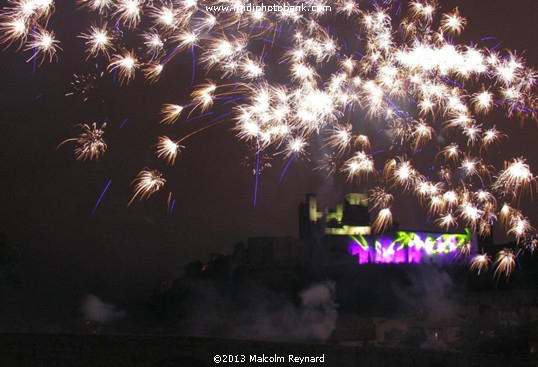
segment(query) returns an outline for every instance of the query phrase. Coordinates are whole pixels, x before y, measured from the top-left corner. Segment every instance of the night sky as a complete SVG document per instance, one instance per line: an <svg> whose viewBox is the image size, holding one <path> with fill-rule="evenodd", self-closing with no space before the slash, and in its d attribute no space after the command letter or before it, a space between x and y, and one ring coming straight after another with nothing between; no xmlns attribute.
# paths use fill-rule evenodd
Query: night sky
<svg viewBox="0 0 538 367"><path fill-rule="evenodd" d="M33 76L29 52L14 52L13 46L0 54L0 112L2 128L0 134L0 229L20 255L18 270L20 284L2 304L4 315L23 315L37 319L56 319L64 312L72 314L84 295L90 293L106 298L122 298L145 292L155 286L160 276L182 276L184 265L194 260L207 260L211 253L228 253L235 243L253 236L298 236L297 206L307 192L318 192L320 204L331 206L353 188L343 177L328 178L307 161L292 164L280 184L278 180L284 166L280 158L274 160L272 169L264 170L260 177L257 205L253 207L254 179L252 169L241 164L247 150L231 130L233 122L225 122L186 141L184 150L172 168L166 168L167 185L148 200L126 207L131 195L130 182L143 167L164 168L165 164L155 159L153 147L159 134L172 131L171 137L178 138L195 129L201 121L194 120L167 130L158 124L160 106L164 103L185 103L190 92L191 62L189 53L176 58L157 84L147 85L139 74L134 83L122 87L112 83L107 74L90 101L84 102L78 96L67 96L74 73L95 71L93 60L86 62L81 40L75 37L88 25L86 11L72 12L74 6L61 3L51 21L51 27L62 42L58 62L42 65ZM441 1L442 10L449 11L456 5L468 21L462 40L479 44L482 38L493 36L502 42L502 48L523 51L528 65L538 67L537 27L538 2L534 0L501 0ZM66 144L57 149L58 143L79 133L73 125L100 121L109 120L105 137L109 148L101 161L77 162L73 154L74 144ZM511 136L498 155L510 158L525 155L535 174L538 170L538 154L535 148L538 128L534 121L522 125L516 120L511 120L512 126L504 130ZM423 210L411 199L397 200L394 205L395 219L404 228L420 228L426 225L427 218ZM524 204L525 213L537 224L538 218L534 204ZM167 215L166 199L170 191L177 202L172 213ZM96 202L109 179L111 184L99 207L93 212ZM200 67L196 81L205 79Z"/></svg>

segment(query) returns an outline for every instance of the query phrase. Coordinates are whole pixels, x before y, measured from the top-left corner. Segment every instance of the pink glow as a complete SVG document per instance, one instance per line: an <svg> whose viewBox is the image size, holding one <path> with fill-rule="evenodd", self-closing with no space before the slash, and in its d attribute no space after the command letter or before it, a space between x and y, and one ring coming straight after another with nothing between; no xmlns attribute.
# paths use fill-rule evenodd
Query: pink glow
<svg viewBox="0 0 538 367"><path fill-rule="evenodd" d="M463 234L445 234L421 232L409 232L399 231L393 234L387 234L379 236L362 236L361 238L351 237L349 243L348 249L351 255L358 255L358 264L374 263L387 264L412 263L417 264L427 262L451 262L461 243L470 241L470 236Z"/></svg>

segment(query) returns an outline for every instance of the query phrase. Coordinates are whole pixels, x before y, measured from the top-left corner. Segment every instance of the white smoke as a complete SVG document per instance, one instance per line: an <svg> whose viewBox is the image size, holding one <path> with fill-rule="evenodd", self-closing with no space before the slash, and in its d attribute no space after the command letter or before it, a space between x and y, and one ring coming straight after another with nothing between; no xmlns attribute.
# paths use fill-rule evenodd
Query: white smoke
<svg viewBox="0 0 538 367"><path fill-rule="evenodd" d="M234 333L233 337L272 341L293 341L297 342L318 341L326 341L331 335L336 326L338 316L335 302L333 301L334 283L326 282L311 286L300 293L301 305L297 306L288 301L260 303L254 308L241 315L236 319L237 323L230 328Z"/></svg>
<svg viewBox="0 0 538 367"><path fill-rule="evenodd" d="M249 289L245 304L239 305L235 302L224 301L220 293L209 287L204 288L204 299L198 299L192 306L188 321L180 327L183 331L195 336L218 337L255 340L272 341L306 342L313 341L326 341L331 335L336 326L338 315L334 298L334 282L323 282L311 286L299 293L300 305L265 289Z"/></svg>
<svg viewBox="0 0 538 367"><path fill-rule="evenodd" d="M96 296L92 294L87 294L83 302L82 307L82 312L86 320L97 322L101 324L107 324L125 317L126 315L125 311L117 310L115 305L105 302Z"/></svg>
<svg viewBox="0 0 538 367"><path fill-rule="evenodd" d="M457 293L451 276L444 270L436 267L425 266L417 268L415 272L408 274L411 283L407 288L397 287L392 287L395 293L402 303L418 315L422 315L430 321L434 321L448 319L454 317L455 315Z"/></svg>
<svg viewBox="0 0 538 367"><path fill-rule="evenodd" d="M336 326L338 315L335 302L333 301L334 287L334 283L328 282L316 284L301 292L302 307L300 320L306 337L323 341L328 339L331 335Z"/></svg>

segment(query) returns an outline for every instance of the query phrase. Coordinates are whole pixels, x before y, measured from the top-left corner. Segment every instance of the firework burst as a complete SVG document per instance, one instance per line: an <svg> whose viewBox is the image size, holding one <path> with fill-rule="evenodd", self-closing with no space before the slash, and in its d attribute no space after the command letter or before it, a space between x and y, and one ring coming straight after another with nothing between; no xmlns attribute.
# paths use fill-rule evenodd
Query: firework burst
<svg viewBox="0 0 538 367"><path fill-rule="evenodd" d="M86 124L76 125L83 130L78 137L65 140L57 146L59 147L64 144L71 141L76 141L76 146L74 152L77 160L97 160L103 156L107 148L107 146L103 138L106 126L105 122L98 128L96 122L90 125Z"/></svg>
<svg viewBox="0 0 538 367"><path fill-rule="evenodd" d="M177 157L180 152L180 148L185 148L169 138L165 136L158 137L158 142L156 146L157 148L156 153L158 158L162 158L166 160L168 164L173 165Z"/></svg>
<svg viewBox="0 0 538 367"><path fill-rule="evenodd" d="M476 255L471 261L471 267L470 265L471 270L477 271L478 275L483 272L487 272L488 269L491 262L491 261L490 257L486 254L479 254L481 255Z"/></svg>
<svg viewBox="0 0 538 367"><path fill-rule="evenodd" d="M152 170L145 168L138 175L136 179L132 181L133 191L133 195L131 199L128 204L129 207L132 203L136 198L140 201L149 197L163 187L166 181L158 170Z"/></svg>
<svg viewBox="0 0 538 367"><path fill-rule="evenodd" d="M502 249L497 255L495 260L494 265L496 269L493 276L499 276L503 274L508 278L511 274L515 266L516 262L516 256L513 251L514 250L508 249Z"/></svg>
<svg viewBox="0 0 538 367"><path fill-rule="evenodd" d="M380 211L375 227L381 230L390 224L390 205L396 193L410 195L433 216L433 223L444 229L466 223L480 234L488 234L498 217L509 234L524 244L535 232L519 206L522 196L531 196L536 190L536 179L525 157L506 157L506 163L491 157L492 147L500 147L510 139L501 126L492 124L492 114L504 113L508 119L537 120L537 74L516 52L491 49L479 43L465 44L458 41L469 21L457 9L445 9L435 0L366 2L341 0L322 2L330 8L317 12L252 12L246 11L216 12L212 6L237 5L234 1L198 0L176 1L154 0L78 0L93 18L80 37L89 58L105 58L113 79L124 85L141 73L148 82L156 83L169 68L185 66L170 61L183 54L192 62L190 100L181 105L164 104L161 111L163 125L171 125L185 112L186 119L199 118L217 112L232 124L238 138L249 146L253 162L264 156L281 158L286 167L323 145L321 164L329 174L346 176L349 181L375 188L372 209ZM0 14L0 43L32 52L31 59L41 62L54 60L60 48L49 21L56 8L54 0L11 0ZM77 141L76 158L82 160L100 158L106 149L102 136L104 127L82 125L84 131ZM145 169L134 182L135 193L131 201L148 197L165 183L160 172ZM180 145L158 132L157 157L173 163L179 152ZM502 260L496 259L496 274L512 271L507 251ZM212 79L200 83L195 76L205 74ZM330 27L332 21L341 23L343 27ZM358 38L360 42L348 43L349 37Z"/></svg>

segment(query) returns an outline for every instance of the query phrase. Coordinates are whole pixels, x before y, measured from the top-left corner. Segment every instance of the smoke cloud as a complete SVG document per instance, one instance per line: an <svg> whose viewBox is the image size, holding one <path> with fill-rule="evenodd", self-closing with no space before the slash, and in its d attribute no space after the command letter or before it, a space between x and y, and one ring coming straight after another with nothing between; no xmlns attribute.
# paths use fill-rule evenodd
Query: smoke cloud
<svg viewBox="0 0 538 367"><path fill-rule="evenodd" d="M323 282L311 286L298 293L299 302L293 302L289 299L266 289L258 288L248 290L241 300L225 301L219 291L211 286L204 289L202 298L198 299L190 305L191 314L187 317L188 321L181 326L182 332L198 336L232 338L269 341L286 341L293 342L324 341L328 339L335 328L338 316L336 303L334 301L334 284L330 282Z"/></svg>
<svg viewBox="0 0 538 367"><path fill-rule="evenodd" d="M82 311L84 318L90 321L97 322L101 324L107 324L126 317L126 312L117 309L113 304L107 303L103 301L99 298L92 294L88 294L85 298L82 305Z"/></svg>
<svg viewBox="0 0 538 367"><path fill-rule="evenodd" d="M452 278L444 269L433 266L423 266L415 269L407 274L410 281L410 285L406 287L396 286L393 287L394 292L401 302L402 307L401 311L405 313L411 313L417 316L422 316L429 321L433 322L448 319L455 316L456 303L455 303L457 296Z"/></svg>
<svg viewBox="0 0 538 367"><path fill-rule="evenodd" d="M301 323L306 332L305 337L312 337L319 340L327 340L335 328L338 316L335 302L333 301L334 287L334 283L328 282L314 285L305 290L301 294L302 305L301 312Z"/></svg>

